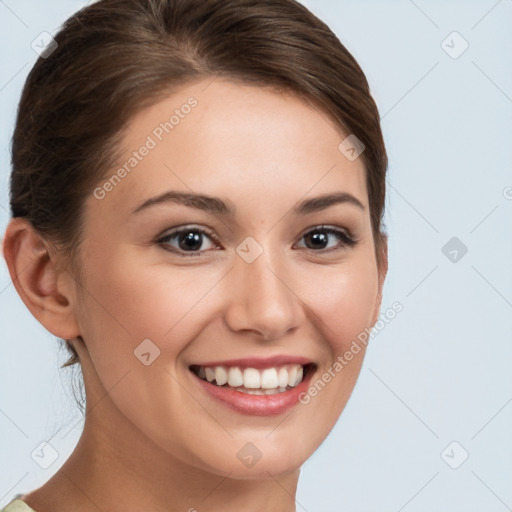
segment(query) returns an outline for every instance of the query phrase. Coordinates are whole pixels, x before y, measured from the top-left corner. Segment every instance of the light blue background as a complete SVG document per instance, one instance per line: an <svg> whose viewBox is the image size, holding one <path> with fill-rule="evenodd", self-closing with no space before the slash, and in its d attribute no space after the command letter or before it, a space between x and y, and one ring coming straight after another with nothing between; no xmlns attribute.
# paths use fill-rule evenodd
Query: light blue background
<svg viewBox="0 0 512 512"><path fill-rule="evenodd" d="M390 241L390 267L384 293L383 312L395 301L400 301L405 309L372 340L357 386L336 428L302 469L297 498L297 511L396 512L500 512L512 509L512 199L512 136L512 1L385 1L311 0L303 2L331 26L364 69L380 110L390 160L386 220ZM68 457L80 435L80 416L70 395L69 370L57 370L64 358L57 349L57 341L34 320L14 290L2 258L0 268L0 508L17 493L27 492L45 482ZM0 87L0 232L4 231L8 218L9 144L22 85L37 56L29 45L43 30L54 34L61 22L83 5L85 1L52 1L2 0L0 4L1 58ZM50 438L60 457L46 470L39 468L29 456L37 445ZM451 469L440 454L454 440L470 454L458 469ZM469 43L469 48L456 59L450 57L440 44L455 30ZM468 247L468 252L455 264L440 249L455 235ZM452 35L447 41L453 53L462 47ZM457 460L462 449L456 446L449 461Z"/></svg>

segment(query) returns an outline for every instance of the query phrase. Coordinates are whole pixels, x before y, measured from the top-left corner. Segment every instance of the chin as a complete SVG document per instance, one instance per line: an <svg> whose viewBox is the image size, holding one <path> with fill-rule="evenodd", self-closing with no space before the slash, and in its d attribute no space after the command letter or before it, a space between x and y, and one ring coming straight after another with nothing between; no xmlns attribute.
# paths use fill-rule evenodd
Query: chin
<svg viewBox="0 0 512 512"><path fill-rule="evenodd" d="M287 436L287 440L283 442L282 438L271 439L272 435L267 431L257 433L253 436L244 436L244 440L232 440L222 446L218 445L217 449L207 457L203 457L203 462L207 467L208 471L224 476L229 474L230 478L240 480L277 478L298 470L312 454L316 447L311 444L312 440L308 437L307 445L299 439L299 436Z"/></svg>

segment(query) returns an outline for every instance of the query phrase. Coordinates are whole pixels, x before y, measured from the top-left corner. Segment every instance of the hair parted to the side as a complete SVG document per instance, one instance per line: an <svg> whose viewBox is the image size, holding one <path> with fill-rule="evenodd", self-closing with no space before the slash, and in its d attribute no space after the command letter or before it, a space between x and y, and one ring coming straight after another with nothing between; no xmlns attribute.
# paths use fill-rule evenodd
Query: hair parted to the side
<svg viewBox="0 0 512 512"><path fill-rule="evenodd" d="M371 219L377 258L379 262L383 243L382 218L384 213L387 160L378 111L364 74L357 62L326 24L295 0L106 0L100 0L79 11L67 20L55 37L58 46L48 57L38 59L26 80L19 105L12 143L12 165L10 201L12 217L25 217L39 233L67 255L75 276L80 283L80 266L76 264L82 234L84 200L115 164L121 138L130 119L141 109L154 103L185 83L204 77L220 76L294 92L317 106L332 118L347 135L353 134L366 146L363 155ZM71 355L64 367L80 361L71 343L66 343Z"/></svg>

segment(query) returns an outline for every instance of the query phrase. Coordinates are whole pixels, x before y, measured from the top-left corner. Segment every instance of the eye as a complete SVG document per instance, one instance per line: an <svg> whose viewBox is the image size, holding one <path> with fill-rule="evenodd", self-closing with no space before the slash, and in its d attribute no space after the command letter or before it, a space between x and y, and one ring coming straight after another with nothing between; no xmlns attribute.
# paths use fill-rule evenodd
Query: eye
<svg viewBox="0 0 512 512"><path fill-rule="evenodd" d="M346 247L352 247L356 245L357 241L353 236L349 235L346 231L328 226L318 226L304 234L302 238L307 241L306 248L316 252L323 251L327 251L339 249ZM329 242L333 237L338 239L338 244L335 243L334 246L329 246Z"/></svg>
<svg viewBox="0 0 512 512"><path fill-rule="evenodd" d="M156 241L165 249L181 256L199 256L204 252L219 247L215 240L214 235L202 229L195 227L185 227L171 232L160 238ZM317 252L329 252L333 250L340 250L346 247L353 247L359 242L344 230L328 226L319 226L310 230L303 235L301 239L306 241L305 248ZM210 241L205 248L204 244L206 240ZM329 243L334 239L334 244Z"/></svg>
<svg viewBox="0 0 512 512"><path fill-rule="evenodd" d="M184 256L195 256L216 246L212 241L209 247L204 247L205 238L211 241L214 237L204 230L196 227L186 227L172 232L156 241L167 250L178 253ZM176 242L176 247L172 242Z"/></svg>

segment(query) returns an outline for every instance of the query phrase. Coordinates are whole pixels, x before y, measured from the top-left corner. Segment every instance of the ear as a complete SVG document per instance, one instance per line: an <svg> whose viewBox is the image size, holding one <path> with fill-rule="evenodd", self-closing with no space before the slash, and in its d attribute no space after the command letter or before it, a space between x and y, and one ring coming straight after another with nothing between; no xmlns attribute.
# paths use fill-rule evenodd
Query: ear
<svg viewBox="0 0 512 512"><path fill-rule="evenodd" d="M382 240L380 246L379 252L380 260L378 263L378 290L374 312L372 322L372 327L378 321L380 313L383 292L383 288L388 269L388 238L386 234L382 234Z"/></svg>
<svg viewBox="0 0 512 512"><path fill-rule="evenodd" d="M74 338L80 334L73 310L74 303L73 285L74 281L71 275L63 268L58 267L57 252L35 230L30 222L26 219L17 217L10 220L6 229L3 242L3 252L12 281L19 295L34 317L50 332L59 338L68 339Z"/></svg>

